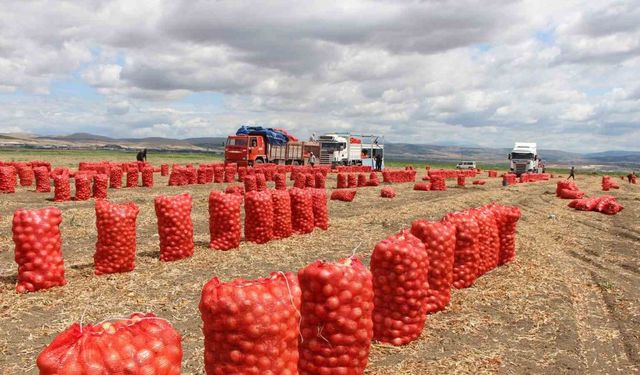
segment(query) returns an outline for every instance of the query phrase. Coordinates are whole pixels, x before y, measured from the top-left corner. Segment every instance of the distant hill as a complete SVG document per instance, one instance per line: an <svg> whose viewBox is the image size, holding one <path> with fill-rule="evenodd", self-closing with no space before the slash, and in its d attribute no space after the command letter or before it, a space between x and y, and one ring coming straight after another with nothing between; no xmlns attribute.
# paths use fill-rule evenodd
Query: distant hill
<svg viewBox="0 0 640 375"><path fill-rule="evenodd" d="M135 150L143 148L158 151L212 152L220 154L224 152L225 137L200 137L181 139L177 139L158 137L136 138L115 138L87 133L78 133L62 136L36 136L28 134L10 133L12 134L0 134L0 147L7 147L16 148L20 147L53 149L104 149ZM453 145L442 144L438 145L412 144L406 143L385 143L385 156L388 160L411 161L456 162L462 160L474 160L481 163L506 164L510 149L502 148L488 148L475 146ZM598 167L640 168L640 151L610 151L584 154L553 150L542 149L539 154L547 165L574 165L584 166L588 165Z"/></svg>

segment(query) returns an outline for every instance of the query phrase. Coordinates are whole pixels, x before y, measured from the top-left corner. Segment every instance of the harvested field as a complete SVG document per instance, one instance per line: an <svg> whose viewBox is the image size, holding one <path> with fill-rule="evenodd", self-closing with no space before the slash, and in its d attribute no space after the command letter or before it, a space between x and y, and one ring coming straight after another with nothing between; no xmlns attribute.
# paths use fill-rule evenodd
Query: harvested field
<svg viewBox="0 0 640 375"><path fill-rule="evenodd" d="M367 374L519 373L579 374L638 373L640 365L640 186L621 183L621 189L611 192L626 209L614 217L566 208L568 201L555 198L555 181L525 184L503 189L500 179L488 179L487 185L455 188L455 180L448 180L449 190L442 192L412 191L413 183L393 185L397 198L380 199L380 187L359 188L353 203L330 201L330 229L261 245L242 243L240 249L226 252L209 250L207 199L210 189L223 189L227 184L194 185L183 187L166 187L167 180L156 175L156 188L109 190L109 199L118 202L134 201L140 206L136 271L124 274L94 277L93 261L96 233L93 201L56 203L46 200L52 196L19 189L17 193L0 197L0 374L36 374L35 358L45 345L74 321L96 322L115 317L123 317L134 311L152 311L171 322L183 334L183 374L203 374L203 339L198 304L202 287L213 275L225 280L266 276L273 271L294 271L317 259L335 260L350 255L355 248L366 264L376 242L420 218L440 219L445 213L492 202L519 206L523 212L517 235L517 260L480 278L472 288L454 291L449 309L429 317L421 339L403 348L373 344ZM15 208L36 208L55 204L63 210L62 234L67 286L24 295L15 294L16 271L11 236L11 218ZM186 191L192 193L196 250L193 258L169 263L160 262L153 196L160 194L176 194ZM577 184L588 194L601 194L599 177L578 176ZM335 187L335 175L330 175L326 186Z"/></svg>

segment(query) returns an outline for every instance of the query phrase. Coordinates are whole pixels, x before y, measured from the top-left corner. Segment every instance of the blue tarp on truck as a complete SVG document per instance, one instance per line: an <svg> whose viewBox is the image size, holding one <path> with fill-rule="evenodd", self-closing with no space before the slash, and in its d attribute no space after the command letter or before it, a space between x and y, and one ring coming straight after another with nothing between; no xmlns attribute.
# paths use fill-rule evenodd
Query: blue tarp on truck
<svg viewBox="0 0 640 375"><path fill-rule="evenodd" d="M264 128L260 126L245 126L243 125L237 130L236 135L259 135L265 137L268 144L275 145L283 145L287 144L288 140L288 136L285 134L271 128Z"/></svg>

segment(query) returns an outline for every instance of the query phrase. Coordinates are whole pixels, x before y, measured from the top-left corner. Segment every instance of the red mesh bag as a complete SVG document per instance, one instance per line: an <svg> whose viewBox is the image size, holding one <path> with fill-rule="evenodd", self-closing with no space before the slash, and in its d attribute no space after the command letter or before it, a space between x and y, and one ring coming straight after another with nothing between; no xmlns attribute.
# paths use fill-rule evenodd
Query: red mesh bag
<svg viewBox="0 0 640 375"><path fill-rule="evenodd" d="M266 181L272 182L273 180L273 176L275 172L275 168L269 168L264 170L264 174L266 179Z"/></svg>
<svg viewBox="0 0 640 375"><path fill-rule="evenodd" d="M431 181L430 190L437 191L445 191L446 189L446 181L445 179L441 177L431 176Z"/></svg>
<svg viewBox="0 0 640 375"><path fill-rule="evenodd" d="M366 174L362 173L359 173L357 177L357 186L360 187L366 187L367 185L367 178Z"/></svg>
<svg viewBox="0 0 640 375"><path fill-rule="evenodd" d="M194 252L193 231L193 226L191 218L192 202L191 194L186 193L174 196L157 196L154 200L155 211L157 217L158 231L160 243L160 261L174 261L192 256Z"/></svg>
<svg viewBox="0 0 640 375"><path fill-rule="evenodd" d="M226 194L219 191L212 191L209 196L209 210L210 248L220 250L228 250L239 247L241 238L241 206L243 199L242 195L230 194Z"/></svg>
<svg viewBox="0 0 640 375"><path fill-rule="evenodd" d="M465 177L457 177L457 186L461 187L465 187L466 186Z"/></svg>
<svg viewBox="0 0 640 375"><path fill-rule="evenodd" d="M475 180L471 183L474 185L485 185L486 183L486 181L481 179L479 180Z"/></svg>
<svg viewBox="0 0 640 375"><path fill-rule="evenodd" d="M138 186L138 172L137 170L129 169L126 174L126 187L129 188L133 188Z"/></svg>
<svg viewBox="0 0 640 375"><path fill-rule="evenodd" d="M113 166L110 171L110 176L109 180L110 188L116 189L120 189L122 185L122 170L121 168L117 166Z"/></svg>
<svg viewBox="0 0 640 375"><path fill-rule="evenodd" d="M16 172L14 167L10 166L0 167L0 191L4 193L14 193L16 184Z"/></svg>
<svg viewBox="0 0 640 375"><path fill-rule="evenodd" d="M217 183L223 183L224 181L224 179L225 171L223 166L216 166L214 169L214 182Z"/></svg>
<svg viewBox="0 0 640 375"><path fill-rule="evenodd" d="M472 286L475 282L478 275L478 268L480 257L478 238L480 234L480 230L477 222L474 216L467 211L448 213L443 219L443 221L450 223L455 227L456 236L456 241L454 253L453 276L453 286L459 289Z"/></svg>
<svg viewBox="0 0 640 375"><path fill-rule="evenodd" d="M69 174L58 174L53 177L54 183L54 201L58 202L63 201L67 201L71 199L69 178Z"/></svg>
<svg viewBox="0 0 640 375"><path fill-rule="evenodd" d="M173 168L169 176L168 182L168 186L177 186L182 185L182 172L180 168Z"/></svg>
<svg viewBox="0 0 640 375"><path fill-rule="evenodd" d="M34 176L34 172L32 168L28 166L23 166L21 165L17 170L20 183L20 186L25 187L30 187L33 183Z"/></svg>
<svg viewBox="0 0 640 375"><path fill-rule="evenodd" d="M428 305L428 290L429 260L427 251L421 240L414 236L407 230L403 230L399 233L389 237L377 243L371 256L371 271L373 280L374 302L373 320L374 340L395 345L406 345L419 337L424 327Z"/></svg>
<svg viewBox="0 0 640 375"><path fill-rule="evenodd" d="M479 254L478 277L494 269L499 264L500 254L500 240L495 216L492 211L486 208L470 210L470 213L476 218L480 231L478 239Z"/></svg>
<svg viewBox="0 0 640 375"><path fill-rule="evenodd" d="M200 184L206 184L206 174L207 169L202 166L200 166L197 170L197 183Z"/></svg>
<svg viewBox="0 0 640 375"><path fill-rule="evenodd" d="M349 188L353 188L358 187L358 185L357 176L354 174L349 174L347 177L347 184Z"/></svg>
<svg viewBox="0 0 640 375"><path fill-rule="evenodd" d="M577 191L579 191L579 189L574 181L563 180L557 182L556 191L556 196L561 198L561 194L562 190Z"/></svg>
<svg viewBox="0 0 640 375"><path fill-rule="evenodd" d="M75 179L74 177L75 183L75 200L79 201L88 200L91 195L91 188L90 177L83 173L81 174L76 174Z"/></svg>
<svg viewBox="0 0 640 375"><path fill-rule="evenodd" d="M599 212L609 215L615 215L625 208L616 201L615 197L609 195L600 197L597 205L594 209Z"/></svg>
<svg viewBox="0 0 640 375"><path fill-rule="evenodd" d="M315 186L315 176L312 174L306 174L305 177L305 188L314 188Z"/></svg>
<svg viewBox="0 0 640 375"><path fill-rule="evenodd" d="M291 236L293 231L292 225L291 202L289 192L285 190L275 190L271 192L273 208L273 238L278 239L287 238Z"/></svg>
<svg viewBox="0 0 640 375"><path fill-rule="evenodd" d="M154 186L154 171L152 167L145 167L142 171L142 186L150 188Z"/></svg>
<svg viewBox="0 0 640 375"><path fill-rule="evenodd" d="M36 183L36 192L50 192L51 190L50 177L50 173L46 167L35 167L34 171Z"/></svg>
<svg viewBox="0 0 640 375"><path fill-rule="evenodd" d="M257 191L257 183L255 175L248 175L244 177L244 188L245 192Z"/></svg>
<svg viewBox="0 0 640 375"><path fill-rule="evenodd" d="M245 219L244 232L246 240L252 242L259 244L265 243L269 241L273 238L273 206L271 198L271 194L267 191L262 192L253 191L245 193Z"/></svg>
<svg viewBox="0 0 640 375"><path fill-rule="evenodd" d="M92 188L93 197L97 199L107 199L107 191L108 179L106 174L97 174L93 176L93 190Z"/></svg>
<svg viewBox="0 0 640 375"><path fill-rule="evenodd" d="M413 188L413 190L418 191L427 191L431 190L431 184L429 183L416 183Z"/></svg>
<svg viewBox="0 0 640 375"><path fill-rule="evenodd" d="M338 173L337 176L337 188L340 189L348 188L349 186L348 187L347 175L346 175L342 173Z"/></svg>
<svg viewBox="0 0 640 375"><path fill-rule="evenodd" d="M190 165L187 169L187 183L190 184L197 184L198 174L197 170L191 166Z"/></svg>
<svg viewBox="0 0 640 375"><path fill-rule="evenodd" d="M521 212L519 208L514 206L507 206L492 204L487 207L493 211L497 225L500 242L499 259L498 264L501 265L511 262L515 259L515 244L516 226L521 216Z"/></svg>
<svg viewBox="0 0 640 375"><path fill-rule="evenodd" d="M75 323L61 333L39 354L36 362L41 375L102 374L155 374L176 375L180 374L182 358L181 336L168 321L157 317L153 314L133 313L129 318L85 326Z"/></svg>
<svg viewBox="0 0 640 375"><path fill-rule="evenodd" d="M97 275L126 272L132 271L135 267L136 245L136 221L139 210L138 206L134 203L122 204L115 204L105 200L97 200L95 204L97 233L96 251L94 255L95 273Z"/></svg>
<svg viewBox="0 0 640 375"><path fill-rule="evenodd" d="M286 178L285 174L281 173L274 174L275 189L278 190L286 190L287 188Z"/></svg>
<svg viewBox="0 0 640 375"><path fill-rule="evenodd" d="M411 233L418 238L425 244L429 257L429 301L427 313L434 313L445 309L450 302L451 288L453 280L453 275L454 253L456 245L456 230L454 226L445 222L434 222L423 220L413 221Z"/></svg>
<svg viewBox="0 0 640 375"><path fill-rule="evenodd" d="M348 202L352 202L356 195L356 190L352 189L341 189L339 190L334 190L331 195L330 199L332 200L336 200Z"/></svg>
<svg viewBox="0 0 640 375"><path fill-rule="evenodd" d="M584 197L585 193L581 191L575 190L566 189L562 189L559 193L559 197L562 199L580 199Z"/></svg>
<svg viewBox="0 0 640 375"><path fill-rule="evenodd" d="M326 185L326 176L320 172L317 172L315 175L315 188L324 189L325 189Z"/></svg>
<svg viewBox="0 0 640 375"><path fill-rule="evenodd" d="M212 183L214 180L214 167L211 166L211 167L206 168L206 183Z"/></svg>
<svg viewBox="0 0 640 375"><path fill-rule="evenodd" d="M303 189L306 187L306 177L304 174L300 173L296 173L294 179L294 185L292 185L296 188Z"/></svg>
<svg viewBox="0 0 640 375"><path fill-rule="evenodd" d="M169 165L167 164L161 164L161 176L164 177L168 176L169 174Z"/></svg>
<svg viewBox="0 0 640 375"><path fill-rule="evenodd" d="M237 279L223 284L216 276L203 287L199 308L202 320L205 345L204 361L206 374L298 374L298 333L300 318L299 312L301 292L294 273L273 273L270 277L253 280Z"/></svg>
<svg viewBox="0 0 640 375"><path fill-rule="evenodd" d="M226 183L230 183L234 181L235 174L236 168L235 166L226 166L224 169L224 182Z"/></svg>
<svg viewBox="0 0 640 375"><path fill-rule="evenodd" d="M264 174L260 173L257 173L255 177L257 191L266 191L267 189L266 178Z"/></svg>
<svg viewBox="0 0 640 375"><path fill-rule="evenodd" d="M301 310L302 318L300 329L302 337L299 344L300 359L298 365L300 374L363 374L366 367L373 333L372 313L373 309L372 275L355 256L333 263L317 261L300 270L298 275L302 296Z"/></svg>
<svg viewBox="0 0 640 375"><path fill-rule="evenodd" d="M15 246L15 260L18 265L18 269L16 290L18 293L31 292L52 287L65 285L64 272L64 263L61 251L61 238L59 226L62 221L61 211L57 208L51 207L34 210L19 209L14 211L12 229Z"/></svg>
<svg viewBox="0 0 640 375"><path fill-rule="evenodd" d="M327 194L325 189L311 189L312 196L313 200L313 213L314 223L315 227L319 228L323 230L327 230L329 226L329 216L327 202Z"/></svg>
<svg viewBox="0 0 640 375"><path fill-rule="evenodd" d="M227 194L233 194L241 196L239 197L244 197L244 195L245 191L243 186L237 185L230 185L226 187L224 191Z"/></svg>
<svg viewBox="0 0 640 375"><path fill-rule="evenodd" d="M380 196L384 198L394 198L396 195L396 193L392 187L383 187L380 192Z"/></svg>
<svg viewBox="0 0 640 375"><path fill-rule="evenodd" d="M289 190L291 202L292 224L294 233L305 234L313 232L315 226L314 215L314 210L313 195L311 190L300 189L295 187Z"/></svg>
<svg viewBox="0 0 640 375"><path fill-rule="evenodd" d="M247 167L241 167L239 168L238 169L238 175L237 179L239 183L240 182L244 181L244 177L246 176L248 171Z"/></svg>
<svg viewBox="0 0 640 375"><path fill-rule="evenodd" d="M369 181L367 181L367 186L379 186L380 183L376 172L371 172L369 177Z"/></svg>

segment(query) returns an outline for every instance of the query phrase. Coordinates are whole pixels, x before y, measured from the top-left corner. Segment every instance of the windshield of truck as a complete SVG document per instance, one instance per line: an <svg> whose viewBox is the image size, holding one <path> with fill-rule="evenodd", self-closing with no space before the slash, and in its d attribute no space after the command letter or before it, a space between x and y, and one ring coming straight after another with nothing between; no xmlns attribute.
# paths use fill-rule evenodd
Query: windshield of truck
<svg viewBox="0 0 640 375"><path fill-rule="evenodd" d="M232 146L246 146L247 144L247 140L244 138L229 138L227 141L227 145Z"/></svg>
<svg viewBox="0 0 640 375"><path fill-rule="evenodd" d="M529 160L533 160L534 158L534 154L530 153L521 153L513 152L512 155L512 159Z"/></svg>
<svg viewBox="0 0 640 375"><path fill-rule="evenodd" d="M328 152L331 153L335 151L339 151L343 150L346 146L346 144L344 143L335 143L331 142L333 143L322 143L321 145L322 151Z"/></svg>

